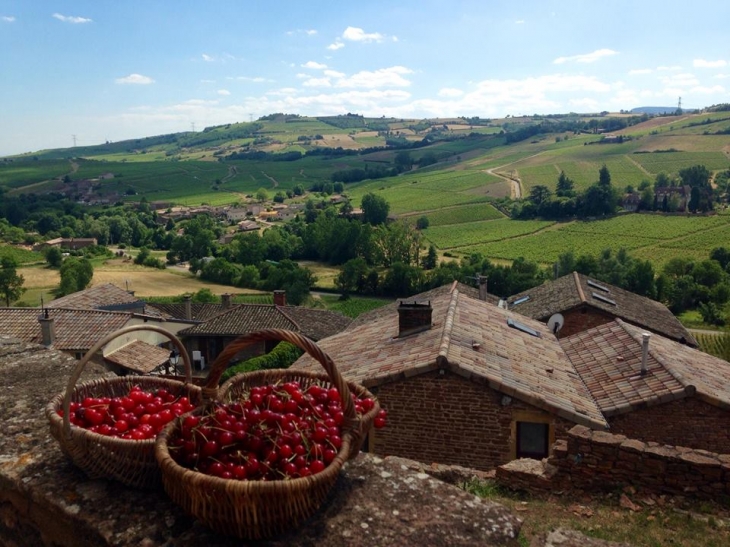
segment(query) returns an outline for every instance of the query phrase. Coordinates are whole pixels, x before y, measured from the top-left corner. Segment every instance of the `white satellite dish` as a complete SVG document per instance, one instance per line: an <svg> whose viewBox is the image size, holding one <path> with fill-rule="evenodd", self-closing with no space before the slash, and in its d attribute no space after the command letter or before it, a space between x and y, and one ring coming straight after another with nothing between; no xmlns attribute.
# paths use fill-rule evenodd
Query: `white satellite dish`
<svg viewBox="0 0 730 547"><path fill-rule="evenodd" d="M563 326L565 321L563 315L558 313L552 315L549 319L547 323L548 328L556 335L560 330Z"/></svg>

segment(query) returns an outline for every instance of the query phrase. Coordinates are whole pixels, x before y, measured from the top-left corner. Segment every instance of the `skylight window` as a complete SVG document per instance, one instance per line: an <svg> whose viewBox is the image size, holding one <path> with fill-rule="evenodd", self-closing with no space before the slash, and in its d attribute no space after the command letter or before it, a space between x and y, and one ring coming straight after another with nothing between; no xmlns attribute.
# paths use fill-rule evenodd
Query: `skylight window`
<svg viewBox="0 0 730 547"><path fill-rule="evenodd" d="M534 329L524 324L514 320L508 317L507 322L508 326L526 333L532 336L536 337L541 338L541 333Z"/></svg>
<svg viewBox="0 0 730 547"><path fill-rule="evenodd" d="M595 293L597 292L592 292L592 297L598 300L617 307L617 303L613 300L602 295Z"/></svg>
<svg viewBox="0 0 730 547"><path fill-rule="evenodd" d="M606 287L595 282L591 280L587 280L587 284L592 287L607 293L610 293L610 290Z"/></svg>
<svg viewBox="0 0 730 547"><path fill-rule="evenodd" d="M512 303L511 306L513 307L524 302L528 301L530 298L530 296L528 295L519 298Z"/></svg>

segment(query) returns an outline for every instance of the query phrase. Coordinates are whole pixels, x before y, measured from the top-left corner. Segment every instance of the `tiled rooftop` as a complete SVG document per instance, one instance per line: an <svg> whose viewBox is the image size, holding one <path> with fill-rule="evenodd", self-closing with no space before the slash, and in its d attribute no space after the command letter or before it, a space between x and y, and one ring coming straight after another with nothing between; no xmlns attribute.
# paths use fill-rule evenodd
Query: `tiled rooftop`
<svg viewBox="0 0 730 547"><path fill-rule="evenodd" d="M491 304L464 295L454 288L448 287L429 294L433 310L431 329L398 338L398 309L392 306L389 313L381 313L370 321L355 325L343 332L320 341L318 345L331 356L345 378L370 387L443 367L476 382L486 384L506 394L590 427L604 428L606 423L597 406L555 337L544 324L509 312ZM305 354L292 367L318 371L319 364ZM510 318L541 336L537 337L508 325ZM417 300L426 301L420 294Z"/></svg>
<svg viewBox="0 0 730 547"><path fill-rule="evenodd" d="M620 319L611 322L571 336L561 340L561 344L596 400L604 415L609 416L627 412L637 407L655 405L694 394L698 397L714 405L730 409L730 363L695 349L658 335L650 336L646 375L640 375L642 352L642 336L643 330Z"/></svg>
<svg viewBox="0 0 730 547"><path fill-rule="evenodd" d="M268 304L240 304L200 324L190 327L179 332L180 336L237 336L267 328L276 329L293 330L313 339L317 340L341 331L349 325L350 319L339 313L323 310L293 306L279 306Z"/></svg>
<svg viewBox="0 0 730 547"><path fill-rule="evenodd" d="M110 283L105 284L96 285L85 290L70 294L47 303L45 307L54 308L83 309L98 309L106 306L110 306L122 304L129 304L137 302L139 299L129 292Z"/></svg>
<svg viewBox="0 0 730 547"><path fill-rule="evenodd" d="M578 273L574 272L510 297L508 301L511 310L545 322L551 315L576 308L584 304L598 309L633 324L678 341L684 340L688 345L697 346L696 340L670 311L661 303Z"/></svg>
<svg viewBox="0 0 730 547"><path fill-rule="evenodd" d="M228 310L222 303L207 303L191 302L191 320L198 321L206 321ZM186 320L185 303L155 303L147 305L157 309L173 318L178 319Z"/></svg>
<svg viewBox="0 0 730 547"><path fill-rule="evenodd" d="M137 373L142 374L148 374L158 367L168 362L170 354L170 350L146 343L139 340L134 340L113 352L104 356L104 359Z"/></svg>
<svg viewBox="0 0 730 547"><path fill-rule="evenodd" d="M87 351L102 337L124 326L132 317L132 313L93 310L48 309L49 317L53 319L56 337L52 347L64 351ZM25 342L42 344L41 326L38 319L41 314L40 309L28 308L0 308L0 334L12 336Z"/></svg>

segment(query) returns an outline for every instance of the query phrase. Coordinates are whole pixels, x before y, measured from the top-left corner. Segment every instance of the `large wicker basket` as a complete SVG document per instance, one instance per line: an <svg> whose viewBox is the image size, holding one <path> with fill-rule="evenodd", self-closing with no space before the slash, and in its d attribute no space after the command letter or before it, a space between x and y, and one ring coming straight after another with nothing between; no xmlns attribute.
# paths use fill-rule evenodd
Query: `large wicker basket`
<svg viewBox="0 0 730 547"><path fill-rule="evenodd" d="M345 417L342 429L342 445L336 457L322 472L302 478L267 481L241 481L210 476L178 465L170 455L168 443L180 426L180 420L174 420L158 435L156 454L162 470L164 488L170 497L188 513L219 533L246 539L270 538L296 527L316 512L334 484L345 461L356 455L380 408L376 400L374 407L365 415L357 417L351 397L342 397ZM343 394L349 391L360 397L375 397L362 386L345 382L332 360L311 340L295 332L271 329L243 336L228 345L212 365L203 393L204 399L233 400L252 387L279 382L299 381L303 388L313 384L334 385ZM217 390L218 382L230 359L246 347L258 341L283 340L298 346L318 361L325 368L326 374L291 370L264 370L235 376ZM203 413L202 406L192 413Z"/></svg>
<svg viewBox="0 0 730 547"><path fill-rule="evenodd" d="M101 435L80 427L72 426L69 419L71 401L81 401L87 397L121 397L127 395L132 387L138 385L144 390L166 389L177 396L187 396L194 405L201 401L201 388L192 384L192 370L189 356L184 346L176 336L164 329L151 325L134 325L117 330L97 342L76 365L70 377L65 391L52 399L46 407L46 415L49 421L51 434L58 441L63 452L91 478L104 478L113 479L135 488L148 488L159 487L161 483L161 474L155 458L155 439L141 440L131 440ZM131 375L122 377L98 379L76 385L86 365L98 351L115 338L131 332L142 330L156 332L168 338L180 353L185 369L185 382L158 377ZM59 416L59 410L63 410L63 416Z"/></svg>

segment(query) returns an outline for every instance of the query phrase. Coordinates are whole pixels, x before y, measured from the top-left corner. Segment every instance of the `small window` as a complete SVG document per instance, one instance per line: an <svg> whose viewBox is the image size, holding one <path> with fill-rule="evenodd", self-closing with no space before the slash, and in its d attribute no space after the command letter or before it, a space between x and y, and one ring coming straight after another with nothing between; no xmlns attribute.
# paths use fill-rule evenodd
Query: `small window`
<svg viewBox="0 0 730 547"><path fill-rule="evenodd" d="M595 282L591 280L587 280L587 284L592 287L607 293L610 293L610 290L606 287Z"/></svg>
<svg viewBox="0 0 730 547"><path fill-rule="evenodd" d="M592 297L598 300L609 304L613 306L617 305L615 301L602 295L595 293L597 292L592 292Z"/></svg>
<svg viewBox="0 0 730 547"><path fill-rule="evenodd" d="M541 338L541 333L524 324L514 320L508 317L507 322L508 326L516 329L531 335L535 337Z"/></svg>
<svg viewBox="0 0 730 547"><path fill-rule="evenodd" d="M518 305L529 300L531 296L527 295L519 298L513 302L512 302L511 306L513 307Z"/></svg>
<svg viewBox="0 0 730 547"><path fill-rule="evenodd" d="M548 457L549 453L549 424L545 423L523 422L517 422L517 440L516 454L517 458L530 458L539 460Z"/></svg>

